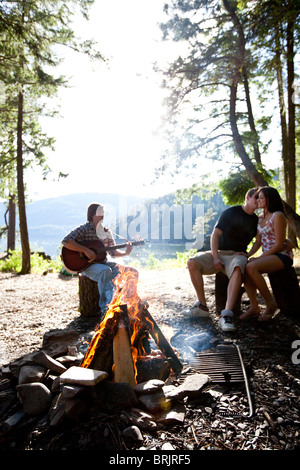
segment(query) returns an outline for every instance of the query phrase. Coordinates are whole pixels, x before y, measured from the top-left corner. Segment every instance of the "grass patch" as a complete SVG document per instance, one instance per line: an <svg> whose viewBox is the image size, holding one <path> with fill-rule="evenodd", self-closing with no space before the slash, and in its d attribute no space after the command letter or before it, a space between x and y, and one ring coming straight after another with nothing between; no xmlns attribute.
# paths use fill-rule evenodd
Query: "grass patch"
<svg viewBox="0 0 300 470"><path fill-rule="evenodd" d="M62 265L61 260L47 260L45 259L37 253L33 253L31 256L31 273L40 274L47 271L60 272ZM17 273L21 272L22 266L22 252L17 250L15 251L9 252L9 256L5 259L0 261L0 272L12 272Z"/></svg>
<svg viewBox="0 0 300 470"><path fill-rule="evenodd" d="M156 270L173 269L186 267L188 258L192 256L196 253L196 250L192 250L182 253L176 252L176 258L168 258L160 260L152 254L149 255L147 259L143 262L137 260L129 261L127 264L137 269ZM46 260L36 252L31 255L31 273L38 274L48 271L58 273L62 271L63 266L61 261L58 257L56 260ZM17 250L10 253L9 256L4 260L0 260L0 272L12 272L17 273L21 272L22 266L22 252ZM300 249L294 249L294 267L300 267Z"/></svg>

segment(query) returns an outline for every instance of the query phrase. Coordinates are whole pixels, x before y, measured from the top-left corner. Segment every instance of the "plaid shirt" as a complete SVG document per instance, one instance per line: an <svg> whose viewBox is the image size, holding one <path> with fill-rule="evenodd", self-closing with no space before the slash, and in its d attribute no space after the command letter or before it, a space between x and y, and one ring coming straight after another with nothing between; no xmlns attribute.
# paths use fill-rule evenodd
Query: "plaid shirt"
<svg viewBox="0 0 300 470"><path fill-rule="evenodd" d="M115 246L115 241L112 234L110 230L106 228L99 224L96 229L93 222L87 222L79 226L67 234L62 241L62 245L64 245L69 241L73 240L79 243L84 242L92 241L100 239L103 243L105 247ZM110 253L113 255L113 252Z"/></svg>

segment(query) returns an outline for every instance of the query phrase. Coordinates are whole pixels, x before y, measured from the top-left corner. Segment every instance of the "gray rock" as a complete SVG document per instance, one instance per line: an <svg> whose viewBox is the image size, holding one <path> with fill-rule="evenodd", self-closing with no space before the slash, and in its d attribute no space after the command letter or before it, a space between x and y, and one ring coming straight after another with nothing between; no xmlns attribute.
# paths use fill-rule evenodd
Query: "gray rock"
<svg viewBox="0 0 300 470"><path fill-rule="evenodd" d="M72 384L68 385L63 385L61 388L62 397L66 399L72 399L80 396L85 394L86 388L87 387L77 385L73 385Z"/></svg>
<svg viewBox="0 0 300 470"><path fill-rule="evenodd" d="M65 420L66 416L65 409L65 405L61 394L57 394L59 395L55 395L52 401L51 406L49 410L48 417L50 422L50 426L54 427L59 425Z"/></svg>
<svg viewBox="0 0 300 470"><path fill-rule="evenodd" d="M167 398L174 399L179 399L185 397L185 396L192 397L198 394L211 380L209 376L205 374L191 374L185 378L184 382L179 386L169 390L166 393Z"/></svg>
<svg viewBox="0 0 300 470"><path fill-rule="evenodd" d="M69 418L74 421L80 421L83 415L89 407L89 403L85 400L83 400L80 398L76 398L72 399L64 399L64 402L65 412L68 417Z"/></svg>
<svg viewBox="0 0 300 470"><path fill-rule="evenodd" d="M168 442L167 442L162 445L161 450L166 451L171 451L176 449L172 446L172 444Z"/></svg>
<svg viewBox="0 0 300 470"><path fill-rule="evenodd" d="M56 329L45 333L43 339L42 347L45 349L52 348L56 346L66 345L66 350L68 346L73 345L78 343L80 337L79 333L75 330L62 330Z"/></svg>
<svg viewBox="0 0 300 470"><path fill-rule="evenodd" d="M19 384L24 384L28 383L41 382L43 379L46 371L44 367L36 365L26 365L28 366L24 366L20 369L18 381Z"/></svg>
<svg viewBox="0 0 300 470"><path fill-rule="evenodd" d="M186 410L184 404L180 403L178 403L173 407L172 405L172 409L164 413L159 417L158 421L159 423L163 423L167 425L179 424L183 424L185 418Z"/></svg>
<svg viewBox="0 0 300 470"><path fill-rule="evenodd" d="M190 336L185 339L185 342L195 350L198 351L204 348L209 345L210 341L210 335L202 332L198 334Z"/></svg>
<svg viewBox="0 0 300 470"><path fill-rule="evenodd" d="M155 392L160 389L164 386L164 382L160 380L156 379L153 379L137 384L134 388L135 393L138 395Z"/></svg>
<svg viewBox="0 0 300 470"><path fill-rule="evenodd" d="M52 399L52 395L49 389L43 384L38 382L39 383L33 383L21 384L16 387L20 401L23 407L24 413L31 415L36 416L48 410L51 405Z"/></svg>
<svg viewBox="0 0 300 470"><path fill-rule="evenodd" d="M140 430L137 426L133 425L124 429L122 433L124 437L125 438L134 441L143 442L143 438L142 434Z"/></svg>
<svg viewBox="0 0 300 470"><path fill-rule="evenodd" d="M155 393L147 394L143 394L139 396L138 395L138 400L141 405L149 412L152 413L156 413L170 410L172 404L171 399L167 398L163 390L163 389Z"/></svg>
<svg viewBox="0 0 300 470"><path fill-rule="evenodd" d="M60 376L60 384L74 384L86 386L93 386L108 377L108 372L101 371L85 368L74 366L70 368Z"/></svg>
<svg viewBox="0 0 300 470"><path fill-rule="evenodd" d="M50 369L51 371L56 372L60 374L67 370L66 367L59 362L48 355L43 351L39 351L38 353L33 356L33 361L37 364L38 364L46 368L46 369Z"/></svg>

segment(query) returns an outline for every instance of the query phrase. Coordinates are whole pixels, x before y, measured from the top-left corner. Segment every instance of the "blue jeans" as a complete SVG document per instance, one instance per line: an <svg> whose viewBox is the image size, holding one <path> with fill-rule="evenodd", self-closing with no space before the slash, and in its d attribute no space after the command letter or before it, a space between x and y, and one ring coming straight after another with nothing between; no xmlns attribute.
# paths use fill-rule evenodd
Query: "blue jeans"
<svg viewBox="0 0 300 470"><path fill-rule="evenodd" d="M113 262L106 262L102 263L92 263L81 273L98 284L99 298L99 306L102 312L106 312L107 308L111 301L113 297L114 290L113 279L119 274L118 264Z"/></svg>

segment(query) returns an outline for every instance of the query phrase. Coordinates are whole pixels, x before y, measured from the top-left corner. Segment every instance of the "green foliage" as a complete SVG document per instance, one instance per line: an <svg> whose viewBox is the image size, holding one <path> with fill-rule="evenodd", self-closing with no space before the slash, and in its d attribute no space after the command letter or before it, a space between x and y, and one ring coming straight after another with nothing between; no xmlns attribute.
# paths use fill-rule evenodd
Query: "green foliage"
<svg viewBox="0 0 300 470"><path fill-rule="evenodd" d="M148 257L146 264L146 268L149 269L158 269L159 264L159 260L157 260L153 254L150 254Z"/></svg>
<svg viewBox="0 0 300 470"><path fill-rule="evenodd" d="M129 264L137 269L158 270L169 269L173 269L186 267L186 265L188 258L194 255L197 250L192 249L183 253L177 252L176 254L176 258L167 258L160 260L156 258L153 254L149 254L147 260L143 263L139 261L133 261L129 263Z"/></svg>
<svg viewBox="0 0 300 470"><path fill-rule="evenodd" d="M226 204L239 203L243 200L246 190L254 186L253 181L257 180L254 173L252 183L245 172L236 186L238 174L234 174L233 184L228 186L226 170L238 153L237 148L232 141L238 137L231 131L230 110L234 105L229 101L232 81L237 65L243 70L239 80L235 104L238 132L249 161L259 163L268 150L270 143L269 131L274 124L282 125L277 107L278 101L278 83L281 67L283 71L283 88L287 91L287 77L284 70L291 58L286 56L287 28L288 23L293 26L295 63L296 68L299 51L299 2L257 1L238 0L233 2L199 0L195 1L183 0L174 0L165 4L165 11L168 15L166 22L161 27L165 38L186 44L186 48L164 73L164 86L170 90L166 102L170 115L166 121L169 133L170 149L165 153L161 170L170 173L176 162L176 172L192 169L193 173L201 173L204 165L204 158L224 162L225 183L221 183ZM273 185L272 174L266 174L265 169L256 167L259 173L268 183ZM225 3L229 5L235 16L229 15ZM241 29L243 33L243 41L238 41ZM250 169L242 158L243 165ZM239 142L239 157L241 152L241 147Z"/></svg>
<svg viewBox="0 0 300 470"><path fill-rule="evenodd" d="M199 184L194 184L187 188L177 190L175 194L175 201L177 204L192 203L193 196L197 196L204 200L212 200L213 196L220 192L219 188L214 183L209 181L210 176L209 174L202 177Z"/></svg>
<svg viewBox="0 0 300 470"><path fill-rule="evenodd" d="M219 181L218 185L222 192L222 196L224 200L225 204L230 205L240 204L244 202L246 192L251 188L254 187L253 181L250 178L245 170L241 170L237 172L230 172L227 177ZM277 186L273 178L276 176L276 172L271 170L266 171L263 167L260 171L266 181L273 186Z"/></svg>
<svg viewBox="0 0 300 470"><path fill-rule="evenodd" d="M41 274L48 271L55 272L60 272L62 265L60 261L56 260L46 260L36 252L31 255L31 272L34 273ZM0 261L0 272L12 272L17 273L21 272L22 266L22 252L18 250L10 252L8 258Z"/></svg>
<svg viewBox="0 0 300 470"><path fill-rule="evenodd" d="M22 164L24 168L37 165L41 167L45 179L50 171L45 153L46 149L54 150L54 139L43 132L40 123L42 117L55 117L58 111L49 108L50 98L55 97L60 87L67 86L67 81L65 77L57 74L55 68L60 64L61 60L58 55L59 45L68 47L77 52L85 53L92 59L104 59L95 48L94 42L90 40L81 41L76 38L72 28L72 18L77 9L86 20L90 7L95 0L71 0L67 3L60 0L46 0L42 2L35 0L30 2L0 1L0 52L1 58L0 83L1 87L0 94L1 113L0 118L0 195L5 198L10 194L16 194L15 182L16 176L17 138L16 139L17 119L21 120L22 134L19 138L22 143L22 149L18 149L22 156ZM18 113L19 97L23 96L24 106L22 113Z"/></svg>

